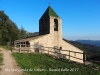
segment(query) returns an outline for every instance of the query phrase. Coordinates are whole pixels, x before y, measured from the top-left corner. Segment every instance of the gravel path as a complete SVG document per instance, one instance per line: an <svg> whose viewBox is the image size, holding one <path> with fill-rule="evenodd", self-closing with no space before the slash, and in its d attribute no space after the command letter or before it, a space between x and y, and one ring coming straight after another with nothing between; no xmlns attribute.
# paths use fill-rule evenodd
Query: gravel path
<svg viewBox="0 0 100 75"><path fill-rule="evenodd" d="M2 50L1 53L3 53L3 58L4 60L3 60L3 65L0 65L1 67L0 75L23 75L23 72L19 70L21 70L20 67L19 68L15 60L14 60L14 58L12 57L12 55L11 55L11 51L8 51L2 48L0 48L0 50ZM19 71L20 71L20 72Z"/></svg>

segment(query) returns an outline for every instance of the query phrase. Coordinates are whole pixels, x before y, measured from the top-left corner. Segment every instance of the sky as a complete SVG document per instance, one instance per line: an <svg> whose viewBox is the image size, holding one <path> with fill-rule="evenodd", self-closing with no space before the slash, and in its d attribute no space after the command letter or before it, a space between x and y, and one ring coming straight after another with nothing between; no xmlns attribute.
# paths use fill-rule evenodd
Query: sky
<svg viewBox="0 0 100 75"><path fill-rule="evenodd" d="M0 0L0 10L3 10L9 17L18 27L18 28L22 28L20 27L23 26L23 28L29 32L38 32L39 30L39 20L40 18L43 14L49 5L50 2L50 5L54 10L60 17L62 20L62 28L63 38L67 39L68 40L100 40L100 0Z"/></svg>

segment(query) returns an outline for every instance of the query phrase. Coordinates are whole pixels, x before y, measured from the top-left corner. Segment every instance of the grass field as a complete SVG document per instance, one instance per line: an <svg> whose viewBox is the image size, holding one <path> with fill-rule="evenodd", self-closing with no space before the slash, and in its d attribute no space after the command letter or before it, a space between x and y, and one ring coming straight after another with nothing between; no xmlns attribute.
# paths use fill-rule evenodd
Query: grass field
<svg viewBox="0 0 100 75"><path fill-rule="evenodd" d="M12 48L8 46L0 46L2 48L7 49L5 50L10 50Z"/></svg>
<svg viewBox="0 0 100 75"><path fill-rule="evenodd" d="M25 70L26 69L25 73L26 72L31 75L100 75L100 71L95 70L85 67L84 65L71 62L69 62L66 60L61 59L57 60L59 59L54 59L47 55L43 54L39 54L31 53L27 54L21 53L14 53L12 54L20 67Z"/></svg>
<svg viewBox="0 0 100 75"><path fill-rule="evenodd" d="M12 50L14 49L10 46L0 46L2 48L3 48L7 50L11 50L12 48Z"/></svg>

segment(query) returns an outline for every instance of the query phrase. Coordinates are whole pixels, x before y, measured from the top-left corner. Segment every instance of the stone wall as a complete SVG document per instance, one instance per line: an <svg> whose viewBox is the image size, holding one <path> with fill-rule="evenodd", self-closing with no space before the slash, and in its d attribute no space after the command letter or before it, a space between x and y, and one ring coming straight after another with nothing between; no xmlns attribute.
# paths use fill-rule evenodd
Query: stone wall
<svg viewBox="0 0 100 75"><path fill-rule="evenodd" d="M35 46L40 45L38 46L50 47L54 47L53 38L54 40L53 36L52 38L50 34L46 34L48 35L45 35L36 39L30 40L30 48L31 48L33 48L33 49L31 49L32 51L33 53L34 51L34 49Z"/></svg>
<svg viewBox="0 0 100 75"><path fill-rule="evenodd" d="M83 60L75 59L78 58L83 59L83 54L79 54L82 53L83 53L83 51L76 47L63 40L62 41L62 46L61 44L62 50L66 50L73 51L75 52L70 52L70 55L74 57L70 57L71 62L72 61L75 61L81 63L83 63ZM62 54L68 54L69 55L69 52L67 51L61 51ZM67 59L69 59L69 57L70 56L66 56ZM74 53L76 52L81 52L79 53ZM75 57L77 58L72 58Z"/></svg>

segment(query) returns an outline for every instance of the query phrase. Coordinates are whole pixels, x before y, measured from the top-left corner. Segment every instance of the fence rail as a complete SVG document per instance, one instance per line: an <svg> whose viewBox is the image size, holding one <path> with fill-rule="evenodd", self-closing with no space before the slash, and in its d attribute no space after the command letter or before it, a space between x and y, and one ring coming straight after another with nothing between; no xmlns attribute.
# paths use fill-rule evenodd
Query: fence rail
<svg viewBox="0 0 100 75"><path fill-rule="evenodd" d="M67 59L70 61L72 61L71 58L72 58L83 61L84 64L86 60L86 56L84 51L83 53L81 52L72 51L68 50L64 50L51 47L42 47L42 46L38 48L39 50L37 52L41 53L45 53L53 56L59 58L66 58L67 55ZM24 46L26 47L21 47L21 45L23 45L24 44L19 45L19 47L17 47L16 45L15 50L18 50L20 52L32 52L30 51L34 50L34 53L36 48L34 48L34 45L30 45L29 47ZM75 57L77 56L72 56L71 53L73 53L82 54L83 58ZM61 53L61 51L68 52L66 53L65 54ZM44 52L44 51L45 51L46 52Z"/></svg>
<svg viewBox="0 0 100 75"><path fill-rule="evenodd" d="M82 60L85 62L85 53L83 52L84 53L80 52L73 51L67 50L59 50L61 51L66 51L70 53L68 54L64 54L57 52L45 50L43 48L44 51L48 51L48 55L49 53L50 52L63 55L65 56L69 56L69 60L70 62L70 57L77 59ZM71 56L70 52L71 54L71 52L74 53L84 54L83 55L83 59L77 57ZM44 47L47 48L49 47ZM60 49L56 49L58 50Z"/></svg>

